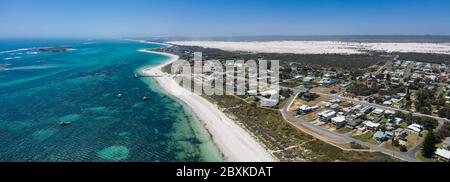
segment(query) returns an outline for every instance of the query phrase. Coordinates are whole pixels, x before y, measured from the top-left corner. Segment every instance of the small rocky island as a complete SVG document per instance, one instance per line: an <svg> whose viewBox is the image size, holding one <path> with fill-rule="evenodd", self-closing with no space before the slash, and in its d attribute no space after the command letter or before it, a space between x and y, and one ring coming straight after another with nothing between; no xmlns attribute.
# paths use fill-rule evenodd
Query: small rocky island
<svg viewBox="0 0 450 182"><path fill-rule="evenodd" d="M69 47L51 47L49 48L40 48L39 51L42 52L65 52L69 51L74 50L73 48Z"/></svg>

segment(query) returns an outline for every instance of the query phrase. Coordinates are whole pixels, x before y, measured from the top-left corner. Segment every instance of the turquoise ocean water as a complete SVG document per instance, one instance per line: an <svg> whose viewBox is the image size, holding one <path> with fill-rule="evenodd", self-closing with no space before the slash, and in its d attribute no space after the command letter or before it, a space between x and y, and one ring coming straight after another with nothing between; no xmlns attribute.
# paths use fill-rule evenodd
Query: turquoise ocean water
<svg viewBox="0 0 450 182"><path fill-rule="evenodd" d="M138 52L140 48L157 48L161 45L147 44L117 40L75 40L9 39L0 41L0 161L222 161L221 157L207 133L189 109L161 91L150 78L135 79L133 74L140 68L164 62L168 58L160 55ZM39 52L29 48L67 46L77 49L69 52L51 53ZM72 125L60 126L60 121L70 121ZM151 98L149 102L142 102L143 95ZM122 93L123 97L118 100L117 93Z"/></svg>

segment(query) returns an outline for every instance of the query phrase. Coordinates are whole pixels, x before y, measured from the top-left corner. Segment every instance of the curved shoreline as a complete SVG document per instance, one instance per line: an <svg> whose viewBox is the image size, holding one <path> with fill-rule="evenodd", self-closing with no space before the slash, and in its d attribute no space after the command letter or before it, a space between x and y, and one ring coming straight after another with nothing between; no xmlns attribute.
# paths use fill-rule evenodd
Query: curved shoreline
<svg viewBox="0 0 450 182"><path fill-rule="evenodd" d="M149 41L145 40L133 39L118 39L120 40L129 41L141 43L148 44L154 44L163 46L167 47L171 47L172 46L171 44L156 42Z"/></svg>
<svg viewBox="0 0 450 182"><path fill-rule="evenodd" d="M207 131L211 134L213 142L224 156L224 161L247 162L267 162L276 161L270 153L246 131L235 123L235 121L231 120L214 105L201 96L193 94L179 85L169 75L162 73L161 68L176 61L180 58L176 55L142 49L140 52L152 53L162 55L169 57L168 60L156 66L152 66L141 69L141 73L148 75L163 75L160 77L153 77L160 87L169 94L177 98L186 104L203 124Z"/></svg>

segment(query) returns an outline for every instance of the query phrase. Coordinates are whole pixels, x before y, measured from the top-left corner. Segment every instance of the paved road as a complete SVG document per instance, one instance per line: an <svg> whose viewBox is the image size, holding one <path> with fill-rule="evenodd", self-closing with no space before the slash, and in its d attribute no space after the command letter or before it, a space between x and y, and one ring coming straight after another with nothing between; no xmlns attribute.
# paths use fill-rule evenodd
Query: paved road
<svg viewBox="0 0 450 182"><path fill-rule="evenodd" d="M406 161L413 162L419 162L414 156L408 155L408 153L397 152L389 150L383 147L375 145L352 138L349 134L340 134L336 132L330 131L326 129L299 118L294 117L293 115L289 114L288 110L300 92L297 90L288 100L286 104L283 108L281 112L284 118L289 122L294 124L303 131L315 137L325 141L333 145L337 143L337 144L342 143L347 143L354 142L367 147L372 150L381 152L386 154Z"/></svg>
<svg viewBox="0 0 450 182"><path fill-rule="evenodd" d="M307 133L313 136L329 143L333 145L337 144L354 142L367 147L372 150L379 151L386 154L406 161L415 162L421 162L416 159L415 155L421 148L422 144L418 145L414 148L405 153L392 151L385 148L378 144L378 146L352 138L350 134L342 134L328 130L319 126L315 125L308 121L303 120L294 116L288 112L288 110L300 92L299 89L287 87L280 86L281 88L288 89L294 92L294 93L288 100L286 104L283 108L281 112L284 118L289 122L294 125L298 128ZM406 110L390 107L368 102L342 96L338 94L330 94L316 93L316 94L329 97L329 98L350 101L359 104L367 105L373 107L380 108L385 110L389 110L398 111L405 113L410 113L414 116L429 117L438 120L439 126L435 129L437 130L446 122L450 122L450 119L438 117L420 113L412 113ZM392 61L389 61L376 72L380 73L383 68L392 63ZM398 55L394 59L394 61L398 59Z"/></svg>
<svg viewBox="0 0 450 182"><path fill-rule="evenodd" d="M306 129L308 134L310 134L314 136L315 133L321 136L317 136L315 137L326 136L324 137L330 140L334 143L346 143L351 142L337 133L333 132L331 132L324 128L319 127L309 122L300 119L288 113L288 110L291 106L293 102L300 92L301 91L296 91L288 100L284 107L283 106L282 113L283 117L292 123L299 125L302 129Z"/></svg>
<svg viewBox="0 0 450 182"><path fill-rule="evenodd" d="M382 72L387 66L391 65L393 61L396 61L399 57L400 56L396 55L393 60L392 62L392 60L386 61L386 63L375 72L375 75L382 73Z"/></svg>

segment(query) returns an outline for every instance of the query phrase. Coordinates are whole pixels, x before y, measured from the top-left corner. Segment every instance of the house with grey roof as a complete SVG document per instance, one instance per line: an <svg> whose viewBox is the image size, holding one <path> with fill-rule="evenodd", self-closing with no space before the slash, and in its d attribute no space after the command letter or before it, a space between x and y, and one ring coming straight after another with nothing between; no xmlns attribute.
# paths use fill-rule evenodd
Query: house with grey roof
<svg viewBox="0 0 450 182"><path fill-rule="evenodd" d="M363 122L361 119L354 119L350 121L346 124L346 128L353 129L354 129Z"/></svg>
<svg viewBox="0 0 450 182"><path fill-rule="evenodd" d="M378 141L383 142L389 139L389 133L380 131L378 131L373 135L373 139L377 140Z"/></svg>
<svg viewBox="0 0 450 182"><path fill-rule="evenodd" d="M399 137L403 137L406 136L407 133L405 129L401 128L398 128L394 131L395 135L395 136Z"/></svg>

